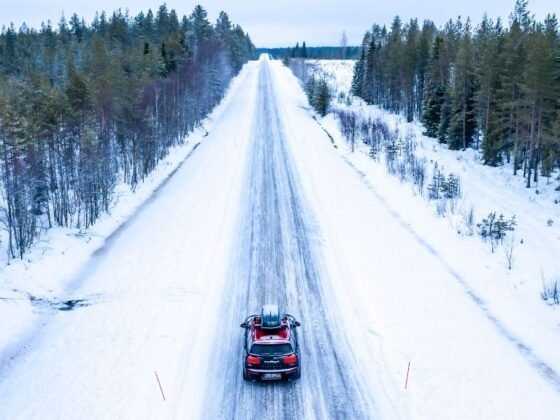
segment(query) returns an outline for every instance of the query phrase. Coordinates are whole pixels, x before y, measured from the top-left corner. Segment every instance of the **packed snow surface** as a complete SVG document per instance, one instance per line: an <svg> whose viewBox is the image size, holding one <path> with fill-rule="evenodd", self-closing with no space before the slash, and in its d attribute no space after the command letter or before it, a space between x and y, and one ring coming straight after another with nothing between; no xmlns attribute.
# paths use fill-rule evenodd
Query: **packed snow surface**
<svg viewBox="0 0 560 420"><path fill-rule="evenodd" d="M53 241L51 250L0 270L0 419L113 418L204 418L276 419L280 418L547 419L560 409L560 362L558 313L535 298L531 305L526 296L534 290L514 280L476 238L460 236L426 204L364 154L346 151L332 116L321 121L339 145L336 150L325 132L312 117L297 79L281 64L265 57L246 65L207 124L208 136L191 139L170 158L177 169L144 204L120 204L120 222L106 220L112 229L97 225L99 239ZM255 383L242 381L242 331L238 324L266 303L275 303L301 321L302 378L292 383Z"/></svg>

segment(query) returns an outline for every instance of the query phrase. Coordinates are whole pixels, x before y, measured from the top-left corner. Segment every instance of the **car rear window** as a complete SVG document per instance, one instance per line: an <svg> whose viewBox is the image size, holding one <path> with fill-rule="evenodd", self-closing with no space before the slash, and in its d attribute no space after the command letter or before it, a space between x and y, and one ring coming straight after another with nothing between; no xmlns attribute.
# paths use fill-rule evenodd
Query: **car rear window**
<svg viewBox="0 0 560 420"><path fill-rule="evenodd" d="M251 353L254 354L265 355L284 354L291 353L292 349L291 345L287 343L282 344L276 344L270 345L254 344L251 349Z"/></svg>

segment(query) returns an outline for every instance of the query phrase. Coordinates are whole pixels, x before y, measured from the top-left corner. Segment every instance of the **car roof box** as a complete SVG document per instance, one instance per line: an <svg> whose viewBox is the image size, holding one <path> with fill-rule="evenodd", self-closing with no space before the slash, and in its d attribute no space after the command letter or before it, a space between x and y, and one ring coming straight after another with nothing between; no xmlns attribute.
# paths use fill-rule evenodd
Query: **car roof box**
<svg viewBox="0 0 560 420"><path fill-rule="evenodd" d="M263 305L262 309L261 320L261 329L277 329L281 328L281 319L279 311L278 305L274 304L266 304L268 305Z"/></svg>

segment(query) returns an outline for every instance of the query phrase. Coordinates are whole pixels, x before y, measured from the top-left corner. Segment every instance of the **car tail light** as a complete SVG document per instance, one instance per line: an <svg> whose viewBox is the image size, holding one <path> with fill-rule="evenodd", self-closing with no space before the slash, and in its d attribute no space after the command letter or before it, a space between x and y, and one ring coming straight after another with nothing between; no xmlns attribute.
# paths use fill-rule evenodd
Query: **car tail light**
<svg viewBox="0 0 560 420"><path fill-rule="evenodd" d="M291 354L293 355L288 356L283 359L283 363L288 364L292 364L297 362L297 356L295 354Z"/></svg>
<svg viewBox="0 0 560 420"><path fill-rule="evenodd" d="M253 356L248 356L246 360L248 364L257 365L259 365L261 362L262 361L258 358Z"/></svg>

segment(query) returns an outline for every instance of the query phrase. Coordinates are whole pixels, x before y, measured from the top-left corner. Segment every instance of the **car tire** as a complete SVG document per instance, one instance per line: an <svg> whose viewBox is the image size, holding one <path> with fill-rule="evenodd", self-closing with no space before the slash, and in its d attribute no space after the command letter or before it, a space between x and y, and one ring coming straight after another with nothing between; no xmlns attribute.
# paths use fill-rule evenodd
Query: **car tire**
<svg viewBox="0 0 560 420"><path fill-rule="evenodd" d="M248 375L245 367L243 367L243 378L244 380L248 380L250 379Z"/></svg>

